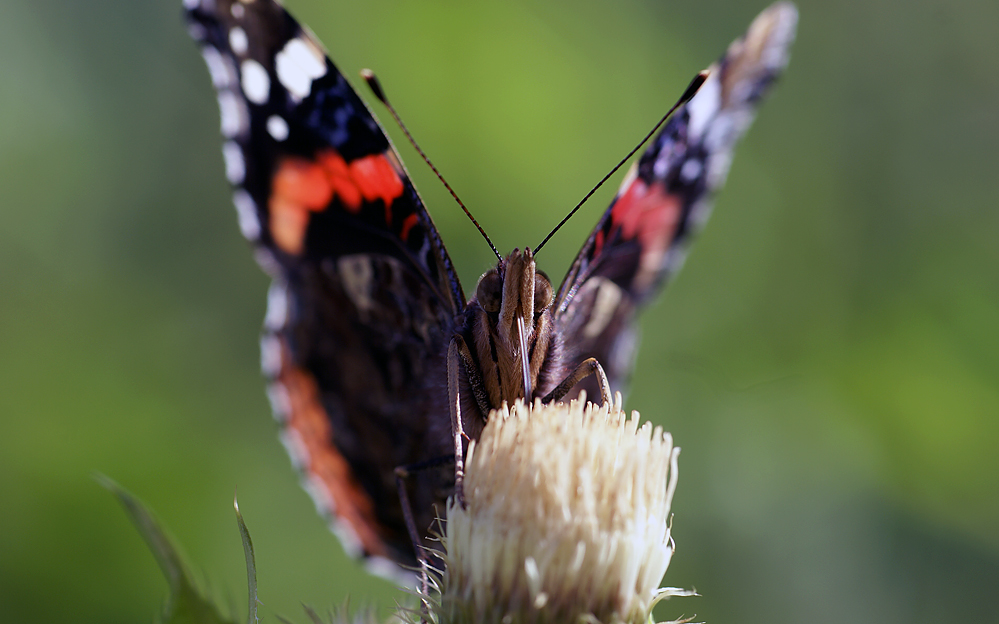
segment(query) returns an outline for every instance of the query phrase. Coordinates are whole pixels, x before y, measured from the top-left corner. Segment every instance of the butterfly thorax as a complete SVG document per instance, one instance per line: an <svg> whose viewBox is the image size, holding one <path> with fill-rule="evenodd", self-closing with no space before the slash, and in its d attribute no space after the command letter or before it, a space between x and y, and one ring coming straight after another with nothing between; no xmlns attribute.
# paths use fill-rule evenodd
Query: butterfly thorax
<svg viewBox="0 0 999 624"><path fill-rule="evenodd" d="M532 397L544 396L551 388L552 370L557 367L559 350L555 344L551 311L553 292L551 282L545 274L537 269L533 254L529 248L522 252L516 249L480 278L473 298L469 303L465 335L476 362L480 379L475 381L473 373L469 376L481 407L498 408L504 402L510 403L525 396L523 345L526 349L527 373ZM521 326L524 333L522 341Z"/></svg>

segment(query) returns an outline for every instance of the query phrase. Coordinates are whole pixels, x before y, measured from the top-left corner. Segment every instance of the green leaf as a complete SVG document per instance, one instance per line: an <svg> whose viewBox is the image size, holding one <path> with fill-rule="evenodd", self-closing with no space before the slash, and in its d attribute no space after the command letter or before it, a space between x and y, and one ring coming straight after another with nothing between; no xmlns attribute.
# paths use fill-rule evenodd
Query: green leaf
<svg viewBox="0 0 999 624"><path fill-rule="evenodd" d="M242 541L247 572L248 594L248 605L247 624L256 624L259 620L257 614L257 587L255 561L253 545L247 528L240 512L237 499L234 495L233 504Z"/></svg>
<svg viewBox="0 0 999 624"><path fill-rule="evenodd" d="M215 605L200 592L187 569L177 548L146 507L137 499L111 479L103 475L95 475L96 480L116 497L151 550L169 585L170 595L164 607L160 621L164 624L236 624L233 620L223 616ZM251 624L256 624L256 585L252 554L252 545L237 508L237 517L246 553L250 588Z"/></svg>

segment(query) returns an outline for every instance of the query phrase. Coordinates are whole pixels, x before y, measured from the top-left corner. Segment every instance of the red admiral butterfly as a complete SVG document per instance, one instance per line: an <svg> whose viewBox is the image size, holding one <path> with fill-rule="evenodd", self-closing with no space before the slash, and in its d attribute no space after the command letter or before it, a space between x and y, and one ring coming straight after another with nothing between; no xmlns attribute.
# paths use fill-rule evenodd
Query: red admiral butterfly
<svg viewBox="0 0 999 624"><path fill-rule="evenodd" d="M588 238L556 292L529 250L515 250L482 276L467 302L443 243L396 152L372 114L310 34L273 0L184 0L190 31L200 45L219 99L225 166L243 235L255 244L259 263L273 276L262 342L262 362L276 416L283 426L283 438L319 508L329 513L346 548L382 563L417 564L396 485L394 469L447 456L456 450L454 419L474 440L489 409L527 395L553 400L585 387L590 395L621 387L633 367L636 313L680 266L687 241L708 215L710 198L727 174L732 148L752 120L754 108L786 64L798 17L793 4L779 3L766 10L718 62L696 96L680 108L629 173L611 205ZM455 470L445 465L412 477L406 489L419 529L430 527L440 503L455 490Z"/></svg>

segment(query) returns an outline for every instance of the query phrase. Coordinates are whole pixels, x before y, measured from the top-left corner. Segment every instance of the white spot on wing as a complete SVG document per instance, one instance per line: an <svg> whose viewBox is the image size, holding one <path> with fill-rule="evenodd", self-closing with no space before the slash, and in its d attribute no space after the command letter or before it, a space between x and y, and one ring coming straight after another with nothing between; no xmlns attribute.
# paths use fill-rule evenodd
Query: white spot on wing
<svg viewBox="0 0 999 624"><path fill-rule="evenodd" d="M321 51L314 45L301 38L297 37L290 40L275 57L275 67L278 78L283 86L296 98L301 99L307 96L311 91L311 85L313 80L326 74L325 59Z"/></svg>
<svg viewBox="0 0 999 624"><path fill-rule="evenodd" d="M347 555L355 558L360 556L363 552L360 539L348 522L340 520L336 513L336 506L328 487L320 477L310 472L304 471L302 481L302 485L312 498L318 513L329 520L329 527L339 539Z"/></svg>
<svg viewBox="0 0 999 624"><path fill-rule="evenodd" d="M243 5L239 2L235 2L231 7L230 11L232 16L237 19L242 19L245 13Z"/></svg>
<svg viewBox="0 0 999 624"><path fill-rule="evenodd" d="M268 99L270 91L270 79L264 67L258 62L252 59L247 59L241 65L242 87L247 99L256 104L264 104Z"/></svg>
<svg viewBox="0 0 999 624"><path fill-rule="evenodd" d="M269 134L277 141L284 141L289 135L289 127L286 121L279 115L272 115L268 118L266 126Z"/></svg>
<svg viewBox="0 0 999 624"><path fill-rule="evenodd" d="M239 134L245 127L246 117L245 105L242 100L231 91L226 90L219 92L217 98L220 111L220 131L225 138L232 138Z"/></svg>
<svg viewBox="0 0 999 624"><path fill-rule="evenodd" d="M711 74L701 87L697 94L693 97L687 105L687 110L690 116L689 127L689 135L694 140L698 140L711 120L718 112L721 106L721 84L718 74L717 67L713 67Z"/></svg>
<svg viewBox="0 0 999 624"><path fill-rule="evenodd" d="M241 55L245 54L248 48L248 40L246 32L241 27L237 26L230 30L229 35L229 40L230 46L234 53Z"/></svg>
<svg viewBox="0 0 999 624"><path fill-rule="evenodd" d="M306 473L303 477L303 487L309 494L313 500L317 511L322 517L331 517L335 518L335 505L326 485L320 478L311 473ZM355 557L359 556L361 552L356 538L344 543L344 548L348 555Z"/></svg>
<svg viewBox="0 0 999 624"><path fill-rule="evenodd" d="M197 9L200 4L200 0L183 0L183 5L185 9L190 10Z"/></svg>
<svg viewBox="0 0 999 624"><path fill-rule="evenodd" d="M687 183L693 182L695 180L700 176L703 170L703 167L700 161L696 159L688 159L683 164L680 171L680 176L683 181Z"/></svg>
<svg viewBox="0 0 999 624"><path fill-rule="evenodd" d="M268 301L264 324L266 328L273 331L283 328L286 325L288 304L287 291L284 285L276 281L270 285L268 292Z"/></svg>
<svg viewBox="0 0 999 624"><path fill-rule="evenodd" d="M655 178L660 179L664 178L666 175L668 167L668 161L669 151L663 148L660 152L653 165L653 173Z"/></svg>
<svg viewBox="0 0 999 624"><path fill-rule="evenodd" d="M209 71L214 86L219 89L230 87L236 80L235 69L231 62L221 55L216 48L209 46L204 46L201 51Z"/></svg>
<svg viewBox="0 0 999 624"><path fill-rule="evenodd" d="M312 498L318 513L329 520L329 527L340 541L347 555L354 558L360 557L363 552L362 543L359 536L349 522L340 519L337 513L336 506L328 487L322 478L304 469L302 474L302 485ZM412 585L414 579L410 575L408 585ZM397 565L391 564L395 569L399 569ZM305 466L300 466L303 470Z"/></svg>
<svg viewBox="0 0 999 624"><path fill-rule="evenodd" d="M244 237L251 241L255 241L259 238L261 229L255 202L246 190L239 189L233 193L233 202L237 212L239 228Z"/></svg>
<svg viewBox="0 0 999 624"><path fill-rule="evenodd" d="M242 150L238 144L232 141L228 141L223 144L222 149L225 165L227 179L233 184L239 184L245 179L245 163Z"/></svg>
<svg viewBox="0 0 999 624"><path fill-rule="evenodd" d="M286 449L294 467L300 470L307 465L309 458L307 448L302 441L298 432L286 428L281 434L280 438L282 443ZM307 484L302 484L308 489Z"/></svg>
<svg viewBox="0 0 999 624"><path fill-rule="evenodd" d="M279 274L281 267L271 251L265 247L259 246L253 250L254 258L260 267L268 274L273 276Z"/></svg>
<svg viewBox="0 0 999 624"><path fill-rule="evenodd" d="M272 378L277 376L281 370L282 362L281 343L279 339L273 335L264 335L261 339L261 369L264 375Z"/></svg>
<svg viewBox="0 0 999 624"><path fill-rule="evenodd" d="M279 422L283 422L291 413L291 402L286 389L283 384L275 381L268 385L267 390L267 395L270 402L275 417Z"/></svg>

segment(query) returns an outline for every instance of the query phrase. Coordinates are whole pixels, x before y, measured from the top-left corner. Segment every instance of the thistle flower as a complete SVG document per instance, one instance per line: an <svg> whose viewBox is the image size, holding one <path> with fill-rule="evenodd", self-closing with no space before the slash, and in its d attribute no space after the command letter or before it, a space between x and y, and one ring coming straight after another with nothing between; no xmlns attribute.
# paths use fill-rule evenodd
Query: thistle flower
<svg viewBox="0 0 999 624"><path fill-rule="evenodd" d="M670 505L677 481L677 448L673 447L671 435L648 423L640 426L637 411L626 417L618 394L613 405L598 406L581 400L553 405L515 403L514 407L493 411L478 441L469 446L465 479L465 506L450 500L442 543L444 567L433 615L439 624L498 624L575 622L638 623L651 621L651 609L661 598L690 592L658 587L675 549L670 530Z"/></svg>

